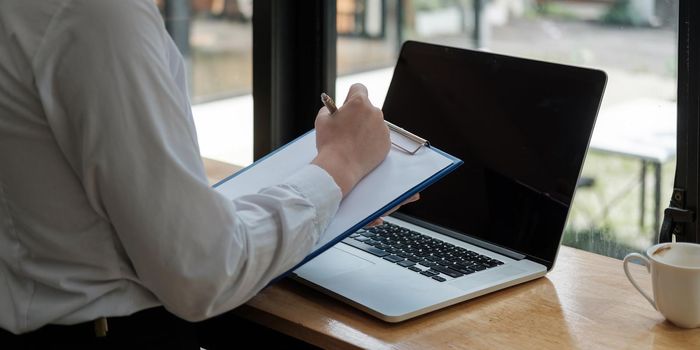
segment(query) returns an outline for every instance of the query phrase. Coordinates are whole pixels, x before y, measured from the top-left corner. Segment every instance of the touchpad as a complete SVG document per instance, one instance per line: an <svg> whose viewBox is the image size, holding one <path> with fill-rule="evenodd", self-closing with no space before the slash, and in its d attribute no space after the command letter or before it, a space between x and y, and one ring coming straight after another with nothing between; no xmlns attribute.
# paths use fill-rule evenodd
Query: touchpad
<svg viewBox="0 0 700 350"><path fill-rule="evenodd" d="M375 263L332 246L332 248L321 254L294 271L298 276L315 281L319 281L342 274L365 268Z"/></svg>

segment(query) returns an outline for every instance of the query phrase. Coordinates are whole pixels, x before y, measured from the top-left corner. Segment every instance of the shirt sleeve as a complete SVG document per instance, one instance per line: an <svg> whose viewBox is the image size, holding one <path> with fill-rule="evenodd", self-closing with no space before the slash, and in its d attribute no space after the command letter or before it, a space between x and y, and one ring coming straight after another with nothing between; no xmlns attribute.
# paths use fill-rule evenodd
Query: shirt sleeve
<svg viewBox="0 0 700 350"><path fill-rule="evenodd" d="M37 86L47 119L60 149L82 183L88 200L96 212L111 224L139 279L170 311L188 320L201 320L232 309L252 297L272 279L292 267L308 254L335 213L341 199L340 190L328 173L315 165L308 165L283 183L232 201L226 199L208 186L201 161L186 91L173 76L171 43L155 5L149 0L76 0L69 3L56 17L33 60Z"/></svg>

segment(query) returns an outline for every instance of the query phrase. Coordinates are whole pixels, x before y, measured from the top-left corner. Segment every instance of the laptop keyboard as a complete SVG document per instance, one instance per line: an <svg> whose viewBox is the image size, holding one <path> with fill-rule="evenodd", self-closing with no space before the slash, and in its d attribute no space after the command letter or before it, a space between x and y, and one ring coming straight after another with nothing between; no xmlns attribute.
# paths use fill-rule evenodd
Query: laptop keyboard
<svg viewBox="0 0 700 350"><path fill-rule="evenodd" d="M382 225L366 229L362 229L352 234L342 242L425 276L441 282L447 281L444 275L453 278L457 278L501 265L504 263L469 250L391 223L386 222Z"/></svg>

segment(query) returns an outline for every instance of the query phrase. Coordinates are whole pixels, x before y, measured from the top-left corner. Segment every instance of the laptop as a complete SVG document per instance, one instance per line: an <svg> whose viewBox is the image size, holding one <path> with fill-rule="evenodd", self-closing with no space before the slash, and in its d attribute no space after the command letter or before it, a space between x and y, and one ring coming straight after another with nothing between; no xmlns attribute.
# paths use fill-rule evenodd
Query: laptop
<svg viewBox="0 0 700 350"><path fill-rule="evenodd" d="M553 268L565 225L606 83L606 73L597 70L417 42L406 42L402 48L383 107L384 118L427 139L440 148L464 161L461 167L424 191L419 201L404 206L386 219L384 225L358 231L292 273L297 280L388 322L398 322L501 289L541 277Z"/></svg>

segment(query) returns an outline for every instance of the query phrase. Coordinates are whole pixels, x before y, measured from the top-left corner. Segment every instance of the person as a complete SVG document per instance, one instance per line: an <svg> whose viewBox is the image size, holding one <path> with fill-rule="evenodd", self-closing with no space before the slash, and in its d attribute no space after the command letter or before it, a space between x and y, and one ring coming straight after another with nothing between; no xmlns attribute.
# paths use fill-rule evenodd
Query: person
<svg viewBox="0 0 700 350"><path fill-rule="evenodd" d="M120 348L141 347L147 343L174 348L200 348L190 323L226 313L250 299L270 281L299 262L309 252L336 211L341 199L386 156L390 143L382 113L368 101L366 87L353 85L343 106L331 117L325 107L316 116L318 154L313 162L278 185L229 201L210 188L205 177L188 99L183 60L169 36L153 0L0 0L0 211L0 338L29 348L44 340L55 344L67 342L95 347L118 344Z"/></svg>

